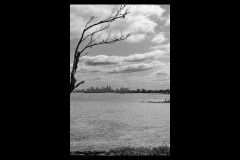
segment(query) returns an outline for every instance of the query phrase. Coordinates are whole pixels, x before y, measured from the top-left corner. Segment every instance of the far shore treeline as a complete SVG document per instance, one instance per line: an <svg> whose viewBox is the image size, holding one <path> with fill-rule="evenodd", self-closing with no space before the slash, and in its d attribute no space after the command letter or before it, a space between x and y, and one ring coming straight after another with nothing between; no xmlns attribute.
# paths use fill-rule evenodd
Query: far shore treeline
<svg viewBox="0 0 240 160"><path fill-rule="evenodd" d="M170 94L170 89L162 90L163 89L159 90L148 90L141 88L143 89L130 90L129 88L125 88L121 87L119 90L118 88L115 90L111 89L111 87L107 85L107 87L103 87L101 88L97 87L95 88L91 87L87 89L77 90L73 91L76 93L105 93L109 92L120 93L157 93Z"/></svg>

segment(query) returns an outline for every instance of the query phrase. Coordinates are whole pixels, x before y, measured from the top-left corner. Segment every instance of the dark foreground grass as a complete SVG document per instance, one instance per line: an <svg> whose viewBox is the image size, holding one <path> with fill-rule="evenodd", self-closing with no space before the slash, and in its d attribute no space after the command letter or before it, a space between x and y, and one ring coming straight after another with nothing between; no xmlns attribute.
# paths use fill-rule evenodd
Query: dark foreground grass
<svg viewBox="0 0 240 160"><path fill-rule="evenodd" d="M162 146L153 148L147 147L120 147L113 149L112 149L108 151L79 151L71 152L70 155L77 156L170 156L170 147L168 146Z"/></svg>

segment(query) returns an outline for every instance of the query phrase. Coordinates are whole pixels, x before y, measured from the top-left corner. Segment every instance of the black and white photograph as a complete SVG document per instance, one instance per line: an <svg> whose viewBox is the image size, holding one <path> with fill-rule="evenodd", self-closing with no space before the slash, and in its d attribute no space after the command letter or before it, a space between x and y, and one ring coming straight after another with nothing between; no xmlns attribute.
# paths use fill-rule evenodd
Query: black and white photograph
<svg viewBox="0 0 240 160"><path fill-rule="evenodd" d="M142 4L98 5L89 5L71 4L70 7L70 156L170 156L170 4Z"/></svg>

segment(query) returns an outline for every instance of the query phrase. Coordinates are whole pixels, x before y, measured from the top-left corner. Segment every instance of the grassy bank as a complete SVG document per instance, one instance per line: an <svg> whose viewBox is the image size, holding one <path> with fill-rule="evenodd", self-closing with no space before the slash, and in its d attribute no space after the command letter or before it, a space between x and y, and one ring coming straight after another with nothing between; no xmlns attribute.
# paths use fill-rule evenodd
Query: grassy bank
<svg viewBox="0 0 240 160"><path fill-rule="evenodd" d="M70 155L75 156L170 156L170 147L168 146L159 146L161 147L156 147L152 148L148 147L121 147L109 150L110 151L79 151L71 152Z"/></svg>

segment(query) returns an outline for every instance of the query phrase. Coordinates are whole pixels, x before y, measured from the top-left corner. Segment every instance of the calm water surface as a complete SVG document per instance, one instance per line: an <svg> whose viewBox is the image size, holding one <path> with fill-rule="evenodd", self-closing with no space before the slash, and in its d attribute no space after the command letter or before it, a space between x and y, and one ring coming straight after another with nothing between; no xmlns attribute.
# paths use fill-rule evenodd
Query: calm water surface
<svg viewBox="0 0 240 160"><path fill-rule="evenodd" d="M70 95L70 150L106 150L120 146L157 146L170 144L170 103L146 103L146 101L159 101L167 99L170 99L170 95L156 94L127 94L105 93L74 93Z"/></svg>

